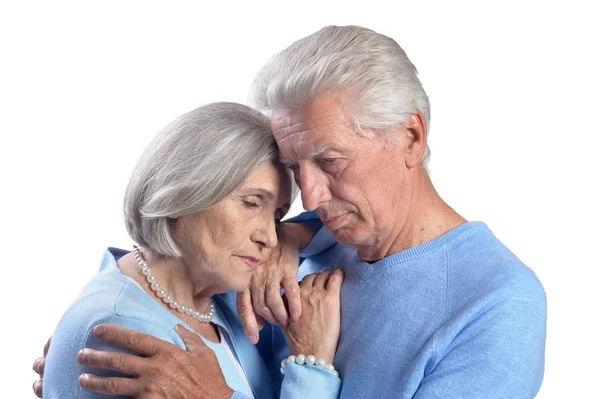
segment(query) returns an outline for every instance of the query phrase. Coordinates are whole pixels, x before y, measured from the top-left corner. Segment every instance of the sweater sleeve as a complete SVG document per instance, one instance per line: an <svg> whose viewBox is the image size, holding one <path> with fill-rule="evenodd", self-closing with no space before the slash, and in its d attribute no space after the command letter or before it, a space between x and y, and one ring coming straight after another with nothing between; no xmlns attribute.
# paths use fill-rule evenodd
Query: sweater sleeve
<svg viewBox="0 0 600 399"><path fill-rule="evenodd" d="M292 363L285 366L285 374L282 383L280 399L301 399L310 398L333 399L338 398L341 387L341 380L330 372L319 367L314 366L300 365Z"/></svg>
<svg viewBox="0 0 600 399"><path fill-rule="evenodd" d="M414 397L415 399L444 398L531 398L535 396L540 387L544 370L544 356L546 321L546 298L543 288L535 278L517 285L507 286L501 291L478 299L461 323L461 329L450 327L436 338L439 344L436 362L422 381Z"/></svg>
<svg viewBox="0 0 600 399"><path fill-rule="evenodd" d="M285 374L283 376L280 371L282 360L286 358L291 354L283 333L280 327L268 324L261 332L261 339L264 339L262 351L267 355L265 362L271 373L272 381L281 384L280 390L276 389L280 393L279 397L282 399L304 399L309 398L332 399L338 398L341 388L341 379L330 372L317 367L293 364L288 364L284 370ZM265 345L268 341L269 345Z"/></svg>
<svg viewBox="0 0 600 399"><path fill-rule="evenodd" d="M84 348L92 348L97 350L134 353L125 349L104 343L96 338L93 334L93 329L97 324L109 323L142 332L181 346L182 342L151 323L136 319L131 319L118 316L111 316L90 322L79 316L71 317L67 314L56 329L48 355L43 383L44 398L86 398L100 398L105 396L89 392L80 387L78 383L78 377L83 373L90 373L102 376L123 376L117 372L83 367L76 362L77 353Z"/></svg>

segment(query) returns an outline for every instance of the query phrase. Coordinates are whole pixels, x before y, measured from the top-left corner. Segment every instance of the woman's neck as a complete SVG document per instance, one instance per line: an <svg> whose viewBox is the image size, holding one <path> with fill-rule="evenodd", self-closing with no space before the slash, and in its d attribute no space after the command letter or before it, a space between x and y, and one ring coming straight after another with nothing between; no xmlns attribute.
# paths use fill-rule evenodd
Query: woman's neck
<svg viewBox="0 0 600 399"><path fill-rule="evenodd" d="M155 277L156 281L166 293L175 301L186 306L191 306L203 314L209 306L211 296L215 293L210 286L206 285L208 279L198 279L198 276L193 276L189 268L181 258L169 257L162 257L155 255L150 251L144 248L140 248L143 257ZM147 293L157 299L156 293L151 290L150 286L145 277L141 272L133 253L129 253L118 261L118 266L124 274L138 282ZM204 284L199 283L198 280L204 281Z"/></svg>

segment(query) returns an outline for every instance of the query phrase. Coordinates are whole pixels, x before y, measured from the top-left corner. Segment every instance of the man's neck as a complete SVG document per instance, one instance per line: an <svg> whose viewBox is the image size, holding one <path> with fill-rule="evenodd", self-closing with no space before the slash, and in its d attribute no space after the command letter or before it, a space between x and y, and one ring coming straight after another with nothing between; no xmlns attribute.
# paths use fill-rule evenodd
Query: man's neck
<svg viewBox="0 0 600 399"><path fill-rule="evenodd" d="M467 221L442 200L433 186L425 171L419 178L418 189L414 191L413 195L408 204L409 208L408 212L399 212L390 232L373 246L363 247L357 247L359 258L365 261L373 262L402 251L431 241L467 222Z"/></svg>

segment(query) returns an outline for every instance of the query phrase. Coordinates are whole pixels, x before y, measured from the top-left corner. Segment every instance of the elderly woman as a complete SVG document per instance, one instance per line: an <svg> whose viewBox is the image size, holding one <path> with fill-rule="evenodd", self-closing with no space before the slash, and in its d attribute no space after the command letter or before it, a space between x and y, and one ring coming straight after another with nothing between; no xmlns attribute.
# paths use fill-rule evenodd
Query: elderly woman
<svg viewBox="0 0 600 399"><path fill-rule="evenodd" d="M269 120L246 106L230 103L217 103L202 107L181 116L161 131L145 151L132 174L125 196L124 209L127 232L137 244L132 252L111 248L106 251L99 272L87 285L62 318L55 332L46 361L43 389L45 398L99 397L81 388L94 375L110 375L106 370L82 367L75 359L84 355L92 355L95 350L125 351L121 348L108 345L97 339L97 325L104 323L114 324L154 336L183 348L185 334L196 333L214 353L217 363L207 363L219 378L224 378L229 389L224 395L238 398L255 397L298 397L307 395L321 398L337 397L340 381L332 367L305 364L315 362L293 359L294 367L286 367L289 362L274 358L275 348L261 349L248 341L235 310L235 294L248 286L254 270L272 255L278 241L276 226L289 208L291 187L289 175L278 161L277 148L271 133ZM320 331L336 343L339 332L339 292L342 278L340 273L328 273L311 278L312 284L303 284L304 297L311 296L313 301L325 296L337 296L337 301L324 301L320 311L338 315L328 321L328 331ZM300 347L298 339L290 339L291 352L310 351L310 342ZM286 337L315 336L308 332L293 331L288 327ZM319 354L332 362L336 344L330 352ZM317 308L300 317L319 317ZM308 319L296 326L313 324Z"/></svg>

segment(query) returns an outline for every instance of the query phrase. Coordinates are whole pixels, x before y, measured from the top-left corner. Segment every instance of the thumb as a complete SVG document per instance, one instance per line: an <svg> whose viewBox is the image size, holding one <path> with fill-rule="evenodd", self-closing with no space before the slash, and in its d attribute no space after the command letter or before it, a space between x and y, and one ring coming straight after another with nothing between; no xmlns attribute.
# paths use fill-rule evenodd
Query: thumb
<svg viewBox="0 0 600 399"><path fill-rule="evenodd" d="M180 324L176 324L175 330L179 336L183 341L186 347L186 351L192 354L198 355L208 348L208 347L200 337L196 334L190 331Z"/></svg>

